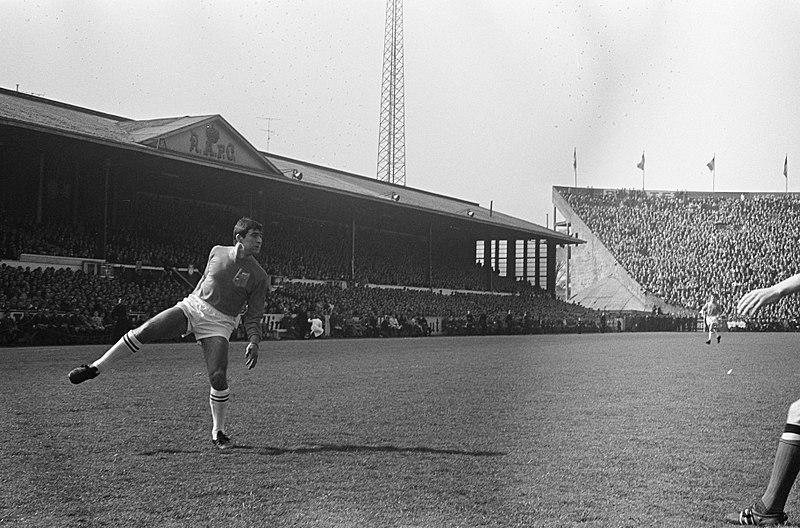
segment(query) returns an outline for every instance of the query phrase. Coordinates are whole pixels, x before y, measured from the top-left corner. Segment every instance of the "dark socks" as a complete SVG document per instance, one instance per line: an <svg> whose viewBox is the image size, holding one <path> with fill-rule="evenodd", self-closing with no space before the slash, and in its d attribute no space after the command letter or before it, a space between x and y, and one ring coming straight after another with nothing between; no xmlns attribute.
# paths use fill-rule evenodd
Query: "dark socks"
<svg viewBox="0 0 800 528"><path fill-rule="evenodd" d="M772 472L767 489L756 507L763 507L762 513L775 513L783 511L790 491L800 470L800 442L781 439L778 445Z"/></svg>

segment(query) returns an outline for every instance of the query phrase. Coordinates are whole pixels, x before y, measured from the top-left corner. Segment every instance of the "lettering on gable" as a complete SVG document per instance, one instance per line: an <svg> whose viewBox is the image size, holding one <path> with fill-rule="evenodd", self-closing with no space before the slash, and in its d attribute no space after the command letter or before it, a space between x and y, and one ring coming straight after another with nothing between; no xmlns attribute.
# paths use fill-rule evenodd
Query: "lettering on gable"
<svg viewBox="0 0 800 528"><path fill-rule="evenodd" d="M192 157L213 160L220 163L240 166L258 170L263 170L267 164L257 151L221 121L211 121L193 127L187 128L180 132L160 137L156 140L152 140L152 146L156 146L157 149L178 152Z"/></svg>
<svg viewBox="0 0 800 528"><path fill-rule="evenodd" d="M188 140L188 153L194 154L229 162L236 163L236 147L234 142L229 139L222 138L219 130L213 123L209 123L202 131L195 129L190 132Z"/></svg>

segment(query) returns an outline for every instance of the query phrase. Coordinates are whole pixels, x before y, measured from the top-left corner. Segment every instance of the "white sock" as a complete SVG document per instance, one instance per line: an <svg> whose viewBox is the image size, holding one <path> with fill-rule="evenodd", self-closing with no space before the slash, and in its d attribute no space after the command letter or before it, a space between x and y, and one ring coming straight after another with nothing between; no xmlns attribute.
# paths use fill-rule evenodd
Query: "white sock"
<svg viewBox="0 0 800 528"><path fill-rule="evenodd" d="M139 351L142 345L134 335L131 329L121 338L100 358L90 365L101 371L107 368L118 360L126 358Z"/></svg>
<svg viewBox="0 0 800 528"><path fill-rule="evenodd" d="M220 431L225 432L225 421L229 400L230 390L229 388L219 391L215 390L212 386L210 390L210 394L209 398L213 423L212 428L212 439L216 439L216 434Z"/></svg>

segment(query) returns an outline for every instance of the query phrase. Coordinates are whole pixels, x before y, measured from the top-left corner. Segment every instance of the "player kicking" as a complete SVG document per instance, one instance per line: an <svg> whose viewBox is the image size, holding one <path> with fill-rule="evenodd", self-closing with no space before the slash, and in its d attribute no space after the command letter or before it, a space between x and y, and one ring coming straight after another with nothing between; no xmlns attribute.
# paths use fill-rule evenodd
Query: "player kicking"
<svg viewBox="0 0 800 528"><path fill-rule="evenodd" d="M210 403L212 419L212 442L218 449L225 449L233 445L225 431L225 421L230 392L227 380L229 338L242 318L249 342L245 351L246 366L249 370L256 366L261 336L261 325L267 288L267 275L255 258L261 250L263 226L258 222L247 217L239 219L234 228L234 246L213 246L204 272L193 292L174 306L159 313L137 328L129 331L100 358L90 365L83 365L72 370L68 375L72 384L78 384L97 376L114 363L139 351L143 344L157 339L170 338L192 333L202 348L210 382Z"/></svg>
<svg viewBox="0 0 800 528"><path fill-rule="evenodd" d="M783 510L790 491L800 471L800 399L790 405L784 430L779 440L770 479L763 496L752 506L740 512L726 515L726 521L733 524L766 526L785 524L788 518ZM762 307L776 302L782 298L800 290L800 273L767 288L753 290L742 297L738 303L737 310L743 316L755 315Z"/></svg>
<svg viewBox="0 0 800 528"><path fill-rule="evenodd" d="M717 301L716 295L712 293L709 298L708 302L701 308L700 314L705 317L705 321L708 328L708 337L706 344L711 344L712 334L716 335L716 340L718 344L721 340L721 336L718 331L718 319L721 312L721 308Z"/></svg>

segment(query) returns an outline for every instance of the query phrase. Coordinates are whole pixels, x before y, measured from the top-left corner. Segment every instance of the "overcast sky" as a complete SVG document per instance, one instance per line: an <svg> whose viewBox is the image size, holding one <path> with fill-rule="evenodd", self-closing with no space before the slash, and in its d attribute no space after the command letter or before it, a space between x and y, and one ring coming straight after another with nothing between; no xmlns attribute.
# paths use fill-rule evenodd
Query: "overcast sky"
<svg viewBox="0 0 800 528"><path fill-rule="evenodd" d="M800 1L673 0L669 1L404 0L406 185L468 200L542 225L552 213L551 186L574 184L573 149L577 149L578 186L642 188L643 174L636 166L645 151L644 182L646 189L711 191L713 177L706 164L716 155L715 190L784 192L783 164L788 154L788 190L800 192ZM219 113L258 149L267 150L267 128L272 130L268 151L370 177L376 176L381 82L386 5L385 0L131 1L3 1L0 22L0 86L135 119Z"/></svg>

